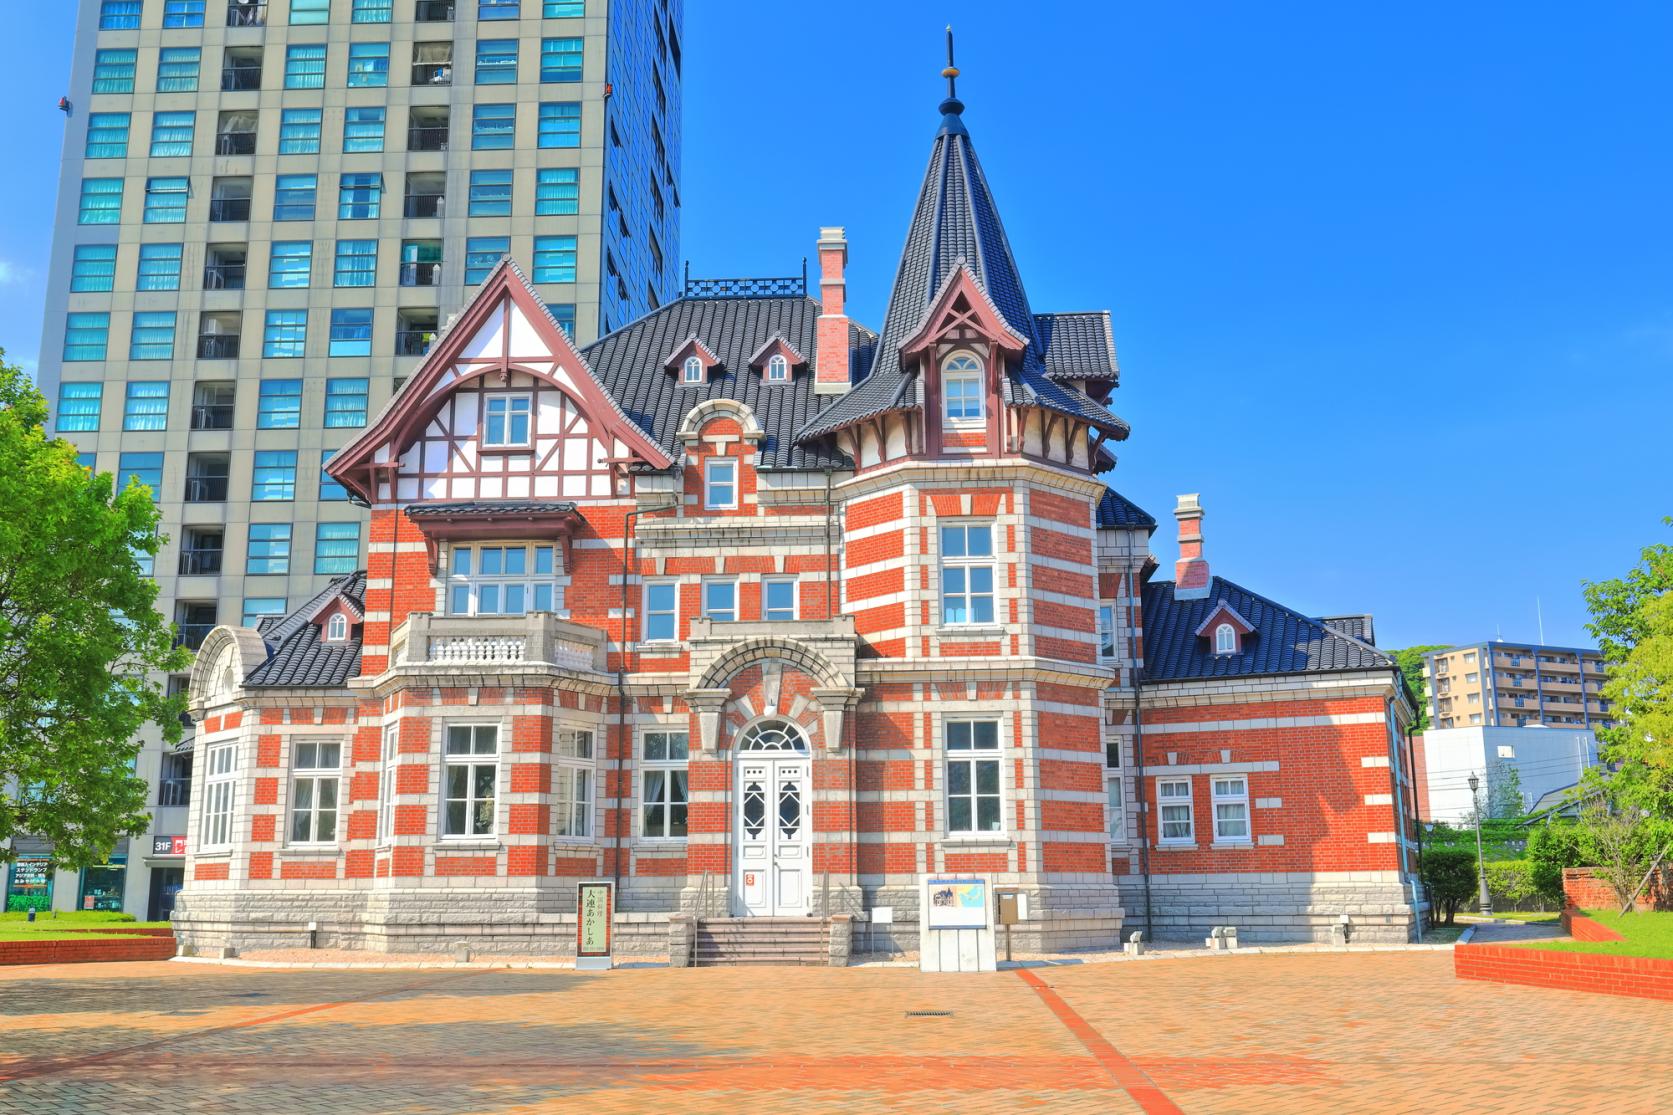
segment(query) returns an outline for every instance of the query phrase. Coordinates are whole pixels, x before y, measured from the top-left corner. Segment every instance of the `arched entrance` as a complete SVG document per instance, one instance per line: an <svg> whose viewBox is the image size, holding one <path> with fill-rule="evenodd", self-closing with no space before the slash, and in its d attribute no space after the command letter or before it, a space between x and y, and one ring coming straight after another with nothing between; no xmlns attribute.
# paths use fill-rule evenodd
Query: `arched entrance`
<svg viewBox="0 0 1673 1115"><path fill-rule="evenodd" d="M780 717L766 717L740 729L735 748L737 769L734 841L733 913L742 916L798 916L808 914L811 873L811 802L810 751L806 735L795 723Z"/></svg>

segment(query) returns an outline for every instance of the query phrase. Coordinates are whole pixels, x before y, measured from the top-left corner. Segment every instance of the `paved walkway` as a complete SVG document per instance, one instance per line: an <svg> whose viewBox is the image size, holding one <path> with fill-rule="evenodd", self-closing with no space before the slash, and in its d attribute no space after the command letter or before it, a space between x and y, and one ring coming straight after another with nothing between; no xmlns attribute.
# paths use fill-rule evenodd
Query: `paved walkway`
<svg viewBox="0 0 1673 1115"><path fill-rule="evenodd" d="M1665 1111L1665 1082L1673 1076L1673 1011L1655 1002L1453 980L1447 952L1415 952L1207 957L1164 963L1029 968L979 976L927 976L908 969L645 969L600 973L536 971L282 971L169 963L0 969L0 1112L219 1111L262 1112L792 1111L806 1113L883 1110L984 1112L1429 1111Z"/></svg>

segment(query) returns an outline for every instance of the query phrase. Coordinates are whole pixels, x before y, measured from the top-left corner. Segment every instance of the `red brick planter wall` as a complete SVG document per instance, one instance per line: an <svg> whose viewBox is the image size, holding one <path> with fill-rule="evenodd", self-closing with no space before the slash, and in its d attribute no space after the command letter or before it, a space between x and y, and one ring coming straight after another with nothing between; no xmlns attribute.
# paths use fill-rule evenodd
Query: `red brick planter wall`
<svg viewBox="0 0 1673 1115"><path fill-rule="evenodd" d="M1667 960L1565 952L1511 946L1466 944L1454 947L1454 965L1456 978L1673 1001L1673 961Z"/></svg>
<svg viewBox="0 0 1673 1115"><path fill-rule="evenodd" d="M130 930L126 939L17 941L0 942L0 965L166 960L175 956L176 946L171 930L152 931Z"/></svg>
<svg viewBox="0 0 1673 1115"><path fill-rule="evenodd" d="M1582 909L1620 909L1621 901L1604 881L1595 877L1591 868L1570 868L1563 871L1564 898L1567 905ZM1652 879L1635 904L1638 911L1673 910L1673 886L1669 886L1669 873L1665 870Z"/></svg>
<svg viewBox="0 0 1673 1115"><path fill-rule="evenodd" d="M1596 921L1585 916L1580 910L1571 907L1564 910L1561 919L1562 925L1570 937L1577 941L1598 942L1624 941L1623 935Z"/></svg>

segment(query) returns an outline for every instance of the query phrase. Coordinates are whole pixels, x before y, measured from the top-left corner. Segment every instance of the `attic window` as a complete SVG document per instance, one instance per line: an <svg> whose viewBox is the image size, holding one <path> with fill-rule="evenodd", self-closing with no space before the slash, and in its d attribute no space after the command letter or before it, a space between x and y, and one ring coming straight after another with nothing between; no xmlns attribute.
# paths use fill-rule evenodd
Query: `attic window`
<svg viewBox="0 0 1673 1115"><path fill-rule="evenodd" d="M346 641L348 637L348 623L347 618L343 613L339 612L332 615L327 622L324 640L333 643Z"/></svg>
<svg viewBox="0 0 1673 1115"><path fill-rule="evenodd" d="M704 382L704 365L700 357L693 355L686 358L682 367L682 382L689 384L700 384Z"/></svg>
<svg viewBox="0 0 1673 1115"><path fill-rule="evenodd" d="M956 426L979 425L985 420L982 380L982 366L975 357L967 353L958 353L949 358L943 366L942 389L946 424Z"/></svg>
<svg viewBox="0 0 1673 1115"><path fill-rule="evenodd" d="M790 379L789 362L783 354L775 354L769 360L766 367L766 380L770 382L786 382Z"/></svg>
<svg viewBox="0 0 1673 1115"><path fill-rule="evenodd" d="M1237 653L1237 634L1235 628L1229 623L1222 623L1216 627L1214 636L1215 654L1220 655L1230 655Z"/></svg>

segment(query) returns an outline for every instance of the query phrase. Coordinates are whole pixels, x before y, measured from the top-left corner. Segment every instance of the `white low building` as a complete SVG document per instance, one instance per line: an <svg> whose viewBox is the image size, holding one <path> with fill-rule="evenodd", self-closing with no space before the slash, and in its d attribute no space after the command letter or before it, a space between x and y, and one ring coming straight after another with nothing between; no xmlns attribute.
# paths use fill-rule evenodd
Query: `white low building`
<svg viewBox="0 0 1673 1115"><path fill-rule="evenodd" d="M1598 743L1593 730L1564 727L1474 727L1432 729L1424 733L1423 744L1427 781L1426 819L1455 824L1468 820L1472 814L1472 794L1468 780L1472 773L1482 780L1478 795L1484 811L1499 796L1518 790L1522 799L1516 811L1524 811L1548 792L1575 784L1587 768L1598 765Z"/></svg>

